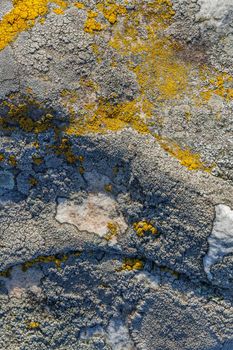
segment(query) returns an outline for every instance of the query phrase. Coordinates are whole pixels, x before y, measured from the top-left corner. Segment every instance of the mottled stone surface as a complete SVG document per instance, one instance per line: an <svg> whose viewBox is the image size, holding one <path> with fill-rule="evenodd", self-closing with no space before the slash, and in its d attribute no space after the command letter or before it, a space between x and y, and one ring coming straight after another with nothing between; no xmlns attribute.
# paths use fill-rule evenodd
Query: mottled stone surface
<svg viewBox="0 0 233 350"><path fill-rule="evenodd" d="M0 348L4 350L75 350L231 350L233 346L233 286L232 221L233 199L233 31L232 27L233 5L229 0L118 0L108 1L84 0L80 2L55 0L3 0L0 5L0 304Z"/></svg>

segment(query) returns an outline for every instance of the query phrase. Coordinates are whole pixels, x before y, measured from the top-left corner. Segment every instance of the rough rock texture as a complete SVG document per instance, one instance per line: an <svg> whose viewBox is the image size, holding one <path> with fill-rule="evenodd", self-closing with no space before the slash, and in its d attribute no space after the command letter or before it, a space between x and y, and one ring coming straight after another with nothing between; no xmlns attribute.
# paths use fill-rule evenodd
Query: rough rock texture
<svg viewBox="0 0 233 350"><path fill-rule="evenodd" d="M2 0L0 6L0 281L0 348L10 350L48 349L70 350L231 350L233 346L233 246L232 242L233 178L233 31L232 27L233 5L231 0L111 0L84 0L77 2L70 0Z"/></svg>

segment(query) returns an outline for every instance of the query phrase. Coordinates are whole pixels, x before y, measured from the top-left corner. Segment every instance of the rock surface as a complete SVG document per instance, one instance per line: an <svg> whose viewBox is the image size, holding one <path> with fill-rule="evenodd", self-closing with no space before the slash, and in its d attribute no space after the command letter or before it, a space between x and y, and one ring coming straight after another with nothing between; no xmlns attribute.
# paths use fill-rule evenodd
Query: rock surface
<svg viewBox="0 0 233 350"><path fill-rule="evenodd" d="M0 6L0 274L0 348L10 350L49 349L70 350L231 350L233 346L233 248L232 241L233 219L233 58L232 1L212 0L84 0L77 2L70 0L2 0Z"/></svg>

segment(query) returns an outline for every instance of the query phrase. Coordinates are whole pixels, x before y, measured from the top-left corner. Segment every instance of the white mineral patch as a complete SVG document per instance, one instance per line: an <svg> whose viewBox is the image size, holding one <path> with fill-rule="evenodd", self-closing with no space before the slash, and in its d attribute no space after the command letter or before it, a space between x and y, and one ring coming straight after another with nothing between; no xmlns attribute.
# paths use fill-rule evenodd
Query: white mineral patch
<svg viewBox="0 0 233 350"><path fill-rule="evenodd" d="M103 338L111 350L135 350L135 348L130 338L129 331L125 324L123 323L121 319L112 319L109 323L107 330L107 332L100 326L88 327L85 329L81 331L80 336L81 339L87 340L91 338L96 337Z"/></svg>
<svg viewBox="0 0 233 350"><path fill-rule="evenodd" d="M89 339L93 337L100 337L105 335L104 329L101 326L97 325L98 326L88 327L86 328L80 332L80 339Z"/></svg>
<svg viewBox="0 0 233 350"><path fill-rule="evenodd" d="M107 341L113 350L134 350L135 348L130 338L129 332L127 327L125 326L121 320L111 320L108 327L107 334Z"/></svg>
<svg viewBox="0 0 233 350"><path fill-rule="evenodd" d="M81 231L87 231L91 233L95 233L102 237L106 235L109 231L108 226L109 223L113 223L117 225L118 233L123 233L127 229L127 225L122 214L118 210L118 205L114 198L106 194L102 193L90 193L86 198L82 200L80 204L78 204L71 200L64 198L59 198L57 207L56 220L61 223L66 223L71 224L75 226Z"/></svg>
<svg viewBox="0 0 233 350"><path fill-rule="evenodd" d="M198 3L200 6L200 10L197 17L197 20L202 21L207 21L216 25L221 25L222 20L230 10L233 6L233 1L231 0L199 0Z"/></svg>
<svg viewBox="0 0 233 350"><path fill-rule="evenodd" d="M210 280L212 279L212 274L210 273L210 269L212 265L223 258L227 254L233 253L233 211L230 207L220 204L215 207L215 212L216 216L214 221L213 226L212 232L209 238L208 237L209 249L207 255L203 258L204 265L204 269L207 275Z"/></svg>
<svg viewBox="0 0 233 350"><path fill-rule="evenodd" d="M14 267L11 272L11 277L6 280L6 287L8 291L9 296L12 297L19 299L25 291L29 290L35 294L40 294L41 290L40 286L39 288L41 278L43 277L43 273L39 270L34 268L29 269L25 272L22 271L21 267L17 266L19 267Z"/></svg>
<svg viewBox="0 0 233 350"><path fill-rule="evenodd" d="M160 280L161 280L159 275L154 275L144 271L143 271L136 273L134 278L138 280L139 282L143 283L147 286L155 290L157 290L160 286Z"/></svg>

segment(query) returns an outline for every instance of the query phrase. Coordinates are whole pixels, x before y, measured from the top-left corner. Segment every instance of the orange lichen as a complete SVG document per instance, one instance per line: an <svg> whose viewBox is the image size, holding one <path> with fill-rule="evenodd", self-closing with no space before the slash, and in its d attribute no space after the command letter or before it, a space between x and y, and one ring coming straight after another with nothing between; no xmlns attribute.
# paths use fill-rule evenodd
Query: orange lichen
<svg viewBox="0 0 233 350"><path fill-rule="evenodd" d="M83 175L85 172L85 168L83 166L79 166L78 170L81 175Z"/></svg>
<svg viewBox="0 0 233 350"><path fill-rule="evenodd" d="M108 2L96 4L99 11L103 13L104 17L112 24L116 23L118 15L122 15L126 14L127 11L125 7L121 5L113 3L114 2L106 1Z"/></svg>
<svg viewBox="0 0 233 350"><path fill-rule="evenodd" d="M13 0L13 8L9 13L5 14L0 22L0 50L4 49L7 45L11 43L17 36L20 33L31 28L36 23L36 19L40 17L40 22L43 23L44 17L49 11L49 4L52 3L58 5L59 7L58 9L54 9L54 12L59 14L63 13L63 11L68 5L67 1L59 0Z"/></svg>
<svg viewBox="0 0 233 350"><path fill-rule="evenodd" d="M158 231L156 227L151 224L152 223L145 221L147 220L144 220L134 223L133 227L139 237L143 237L145 234L149 233L153 235L159 234L158 233Z"/></svg>
<svg viewBox="0 0 233 350"><path fill-rule="evenodd" d="M12 268L10 267L6 269L5 270L0 272L0 277L6 278L10 278L11 276L11 274Z"/></svg>
<svg viewBox="0 0 233 350"><path fill-rule="evenodd" d="M96 20L96 18L98 15L98 13L93 11L88 11L87 16L87 20L86 20L84 28L85 32L92 34L96 32L101 31L103 29L103 25Z"/></svg>
<svg viewBox="0 0 233 350"><path fill-rule="evenodd" d="M60 8L56 8L52 10L54 11L53 12L59 15L64 14L64 10Z"/></svg>

